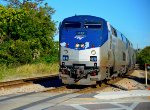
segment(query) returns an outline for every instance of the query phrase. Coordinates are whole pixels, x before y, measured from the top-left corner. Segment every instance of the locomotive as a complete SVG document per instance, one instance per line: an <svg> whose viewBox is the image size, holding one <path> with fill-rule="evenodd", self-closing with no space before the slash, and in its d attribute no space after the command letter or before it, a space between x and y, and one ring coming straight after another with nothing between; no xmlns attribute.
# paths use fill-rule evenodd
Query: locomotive
<svg viewBox="0 0 150 110"><path fill-rule="evenodd" d="M99 17L88 15L77 15L70 17L66 18L60 23L59 30L60 53L60 66L59 75L62 80L63 83L66 84L73 85L71 84L84 85L94 85L106 79L111 79L112 77L116 77L120 75L124 75L128 70L133 69L135 62L136 54L135 56L135 51L131 42L120 32L116 29L108 22L104 19Z"/></svg>

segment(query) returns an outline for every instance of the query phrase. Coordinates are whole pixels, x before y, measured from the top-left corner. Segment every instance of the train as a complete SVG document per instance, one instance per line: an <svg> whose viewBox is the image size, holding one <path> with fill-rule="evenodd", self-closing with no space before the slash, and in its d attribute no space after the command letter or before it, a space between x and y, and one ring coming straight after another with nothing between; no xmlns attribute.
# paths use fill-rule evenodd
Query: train
<svg viewBox="0 0 150 110"><path fill-rule="evenodd" d="M133 69L136 62L136 56L135 51L131 42L120 32L112 26L109 22L104 19L100 17L88 15L76 15L64 19L60 24L59 27L59 38L60 48L59 52L60 62L59 76L64 84L73 85L94 85L105 80L106 80L126 74L129 70Z"/></svg>

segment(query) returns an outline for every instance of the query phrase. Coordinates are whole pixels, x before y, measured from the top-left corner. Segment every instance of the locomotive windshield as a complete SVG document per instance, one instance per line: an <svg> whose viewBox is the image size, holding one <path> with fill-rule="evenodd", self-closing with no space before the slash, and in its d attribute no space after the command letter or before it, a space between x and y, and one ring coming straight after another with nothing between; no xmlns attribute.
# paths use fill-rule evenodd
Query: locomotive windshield
<svg viewBox="0 0 150 110"><path fill-rule="evenodd" d="M103 26L102 25L100 22L87 22L84 24L84 28L95 29L99 29Z"/></svg>
<svg viewBox="0 0 150 110"><path fill-rule="evenodd" d="M81 27L81 23L79 22L65 22L64 24L64 28L80 28Z"/></svg>

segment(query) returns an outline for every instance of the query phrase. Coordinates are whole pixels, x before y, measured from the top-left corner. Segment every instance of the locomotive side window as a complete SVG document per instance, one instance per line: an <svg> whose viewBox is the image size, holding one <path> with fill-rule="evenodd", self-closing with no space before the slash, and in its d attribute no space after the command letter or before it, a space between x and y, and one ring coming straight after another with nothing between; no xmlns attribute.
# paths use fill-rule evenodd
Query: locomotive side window
<svg viewBox="0 0 150 110"><path fill-rule="evenodd" d="M131 46L133 49L133 44L131 42Z"/></svg>
<svg viewBox="0 0 150 110"><path fill-rule="evenodd" d="M123 42L123 34L121 34L122 40Z"/></svg>
<svg viewBox="0 0 150 110"><path fill-rule="evenodd" d="M126 37L122 34L123 41L126 45L127 41Z"/></svg>
<svg viewBox="0 0 150 110"><path fill-rule="evenodd" d="M126 61L126 55L123 51L123 61Z"/></svg>
<svg viewBox="0 0 150 110"><path fill-rule="evenodd" d="M122 39L122 37L120 32L118 30L117 32L117 36L121 41Z"/></svg>
<svg viewBox="0 0 150 110"><path fill-rule="evenodd" d="M114 30L114 34L117 38L117 33L115 29Z"/></svg>
<svg viewBox="0 0 150 110"><path fill-rule="evenodd" d="M111 25L111 29L112 33L115 37L117 37L117 33L115 29L115 27L114 29Z"/></svg>
<svg viewBox="0 0 150 110"><path fill-rule="evenodd" d="M79 22L65 22L64 24L64 28L81 28L81 23Z"/></svg>
<svg viewBox="0 0 150 110"><path fill-rule="evenodd" d="M128 39L126 37L126 48L130 47L130 43Z"/></svg>
<svg viewBox="0 0 150 110"><path fill-rule="evenodd" d="M87 22L84 24L84 28L96 29L100 29L102 26L103 25L99 22Z"/></svg>

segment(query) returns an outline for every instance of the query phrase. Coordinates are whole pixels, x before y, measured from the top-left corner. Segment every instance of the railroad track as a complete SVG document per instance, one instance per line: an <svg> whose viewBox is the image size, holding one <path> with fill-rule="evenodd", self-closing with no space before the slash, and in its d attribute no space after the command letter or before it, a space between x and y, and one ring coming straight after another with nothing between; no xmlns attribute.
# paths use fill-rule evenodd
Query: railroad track
<svg viewBox="0 0 150 110"><path fill-rule="evenodd" d="M106 82L104 82L99 86L100 85L96 85L96 87L90 86L78 86L80 85L76 86L71 86L63 85L60 80L58 75L51 75L53 76L48 76L32 78L23 79L11 81L5 82L0 82L0 89L3 90L11 91L11 88L20 88L24 86L24 84L27 89L29 87L31 91L36 91L37 90L40 92L45 92L62 93L80 93L78 94L90 93L103 90L104 88L112 86L113 84L123 79L124 78L118 77L114 79L112 79ZM38 84L44 87L46 87L39 90L39 89L34 90L34 87L33 90L31 90L33 84ZM116 88L124 89L125 88L119 87ZM133 72L129 72L128 74L132 73ZM47 87L47 83L49 83L48 85ZM24 88L22 91L24 92ZM30 91L26 91L26 92L30 92ZM19 90L18 90L19 92L21 91ZM10 91L9 94L11 94Z"/></svg>
<svg viewBox="0 0 150 110"><path fill-rule="evenodd" d="M96 86L81 86L77 85L69 86L66 85L56 88L44 91L42 92L48 92L57 93L55 92L60 93L78 93L82 94L89 93L94 93L94 92L102 90L108 87L110 87L117 82L123 79L122 77L116 77L118 78L114 78L110 80L102 82L103 83L99 85L98 83ZM126 90L126 89L120 86L114 85L119 89ZM131 70L127 75L129 75L133 72Z"/></svg>
<svg viewBox="0 0 150 110"><path fill-rule="evenodd" d="M110 87L109 83L110 84L111 83L115 83L123 79L121 78L116 78L116 79L108 81L107 83L102 83L100 87L98 84L95 86L74 86L73 88L68 86L67 85L52 89L44 91L42 92L47 92L50 93L48 92L53 93L78 93L82 94L89 93L94 93L94 92L102 90L107 87Z"/></svg>
<svg viewBox="0 0 150 110"><path fill-rule="evenodd" d="M41 80L45 81L43 80L49 80L58 78L58 75L52 75L50 76L45 76L39 77L29 78L16 80L10 81L0 82L0 88L4 88L18 86L30 84L37 81L43 81Z"/></svg>

